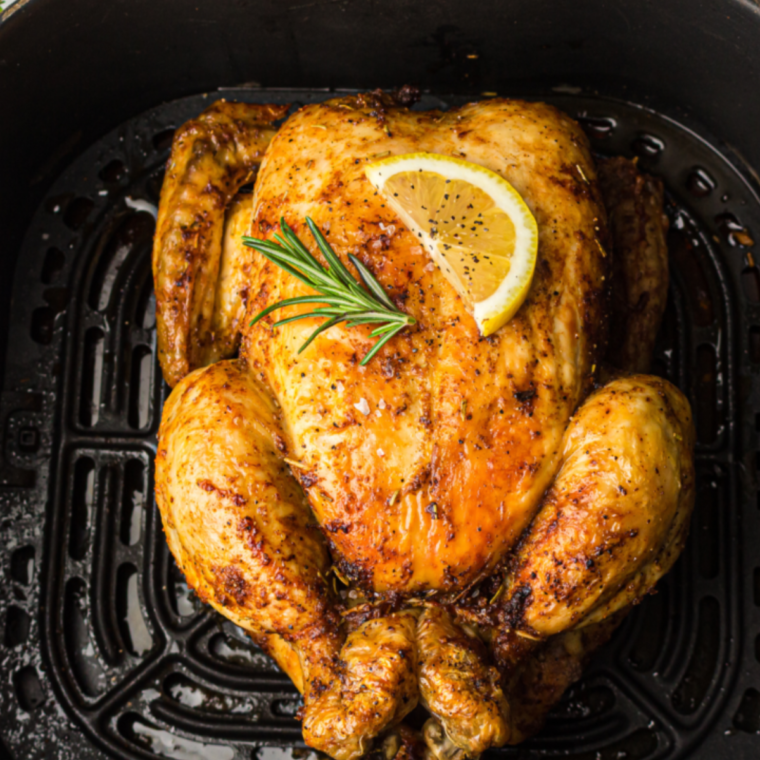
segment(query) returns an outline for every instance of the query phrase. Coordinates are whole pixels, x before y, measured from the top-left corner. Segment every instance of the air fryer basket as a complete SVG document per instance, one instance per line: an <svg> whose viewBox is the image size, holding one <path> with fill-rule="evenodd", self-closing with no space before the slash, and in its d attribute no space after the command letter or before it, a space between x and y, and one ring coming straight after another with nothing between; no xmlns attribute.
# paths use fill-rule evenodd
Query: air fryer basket
<svg viewBox="0 0 760 760"><path fill-rule="evenodd" d="M155 207L174 128L218 98L301 104L331 97L327 89L270 89L248 85L179 98L127 119L103 136L91 135L84 150L60 173L61 152L22 188L16 212L23 224L0 208L5 243L24 233L13 255L2 248L6 273L10 257L16 274L0 285L9 296L1 417L0 476L0 758L144 758L284 760L305 755L297 720L298 694L285 676L234 626L194 599L169 555L153 499L152 465L161 406L167 392L158 370L150 259ZM581 121L597 154L637 156L641 166L666 181L672 283L653 369L686 391L696 412L698 496L688 547L672 572L637 609L555 711L537 739L497 754L525 760L568 757L578 760L673 760L677 758L749 760L760 756L760 529L756 478L760 401L760 256L760 184L738 155L687 114L643 107L623 88L595 91L588 87L508 84L498 94L543 98ZM432 85L417 108L455 107L498 83L480 79L467 63L480 49L449 29L428 37L458 94L446 96L435 69L417 80ZM186 83L167 89L178 96L193 88ZM26 160L6 154L11 166ZM114 2L114 9L141 5ZM0 198L9 198L5 177ZM760 50L760 14L755 39Z"/></svg>

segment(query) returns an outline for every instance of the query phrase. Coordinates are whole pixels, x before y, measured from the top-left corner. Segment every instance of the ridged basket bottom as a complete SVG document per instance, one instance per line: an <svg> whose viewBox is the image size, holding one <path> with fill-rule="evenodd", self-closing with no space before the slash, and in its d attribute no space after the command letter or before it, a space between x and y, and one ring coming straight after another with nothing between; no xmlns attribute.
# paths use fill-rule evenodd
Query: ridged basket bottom
<svg viewBox="0 0 760 760"><path fill-rule="evenodd" d="M12 758L175 758L181 760L278 760L304 756L296 714L300 699L286 677L232 625L193 599L169 555L153 500L152 462L165 387L158 372L150 258L155 209L174 128L221 96L253 102L315 102L331 96L325 91L276 91L241 89L183 99L155 109L122 125L90 148L60 177L34 218L17 265L5 388L0 399L4 436L0 481L0 625L0 732ZM755 467L760 405L760 276L749 241L760 236L760 205L750 183L722 152L693 131L645 109L619 101L555 92L546 98L582 121L598 154L638 156L641 167L662 177L667 185L672 284L654 368L688 393L697 415L698 499L687 550L655 595L644 601L553 713L542 735L521 747L499 751L504 758L596 760L747 759L760 757L760 644L760 536ZM418 108L449 107L465 100L427 95Z"/></svg>

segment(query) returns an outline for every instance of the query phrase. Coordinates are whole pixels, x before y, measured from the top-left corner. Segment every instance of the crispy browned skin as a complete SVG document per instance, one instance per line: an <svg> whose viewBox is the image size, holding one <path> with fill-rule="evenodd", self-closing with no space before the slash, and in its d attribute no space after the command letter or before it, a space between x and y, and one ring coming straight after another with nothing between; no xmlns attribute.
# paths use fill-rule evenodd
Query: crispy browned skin
<svg viewBox="0 0 760 760"><path fill-rule="evenodd" d="M304 738L309 745L325 752L338 760L351 760L366 753L378 733L401 720L418 704L417 657L415 642L416 619L414 613L407 611L402 613L367 621L349 636L341 652L337 668L331 663L325 670L316 667L310 677L310 686L305 695L306 709L303 725Z"/></svg>
<svg viewBox="0 0 760 760"><path fill-rule="evenodd" d="M277 408L255 379L236 362L221 362L190 374L177 386L164 407L156 464L156 497L170 549L198 596L260 640L264 634L275 634L297 649L303 642L334 650L338 622L324 578L331 564L330 558L302 491L279 454L280 431ZM283 665L298 684L301 666Z"/></svg>
<svg viewBox="0 0 760 760"><path fill-rule="evenodd" d="M612 282L612 335L606 359L610 366L605 369L604 376L614 376L620 372L648 372L657 332L665 309L668 281L668 263L665 237L668 223L662 209L663 189L660 180L639 173L634 162L620 157L597 161L599 181L611 229L614 262ZM508 690L511 709L511 744L518 743L540 730L549 711L570 685L579 679L591 655L606 642L631 608L625 608L597 622L550 637L533 652L534 645L524 640L516 647L528 653L517 670L516 681Z"/></svg>
<svg viewBox="0 0 760 760"><path fill-rule="evenodd" d="M455 760L528 736L624 614L669 569L683 546L693 499L692 426L688 402L670 383L648 376L619 377L587 398L606 349L612 247L586 141L576 124L550 106L495 99L445 114L411 112L376 93L305 107L289 119L267 149L252 199L238 198L226 217L216 208L198 245L179 254L175 235L156 240L154 266L162 275L164 307L178 297L186 311L164 309L162 367L176 380L192 367L235 352L242 324L242 358L194 372L177 385L165 408L156 468L157 499L172 551L196 591L268 649L304 693L304 735L308 743L340 760L355 760L380 736L384 747L420 747L404 727L387 734L422 698L434 715L425 726L424 741L438 760ZM417 150L462 156L499 172L521 192L540 224L539 261L530 294L517 316L494 336L483 341L460 299L363 176L363 166L377 155ZM365 369L357 363L373 342L362 328L334 327L297 355L316 322L307 319L272 331L270 319L245 327L260 308L307 291L299 282L239 243L251 210L254 236L272 237L282 214L314 252L302 219L313 216L344 261L350 251L363 260L417 325L395 338ZM607 164L607 207L615 223L616 283L640 308L623 312L642 349L611 350L619 369L641 367L649 361L667 277L659 190L628 164ZM205 213L203 171L216 178L239 159L235 151L219 152L213 140L192 150L195 169L173 175L161 204L165 229L182 230L182 219ZM346 615L326 581L332 561L362 590L366 604ZM165 274L184 259L195 284ZM228 119L238 104L223 104L212 120Z"/></svg>
<svg viewBox="0 0 760 760"><path fill-rule="evenodd" d="M190 586L205 601L248 632L273 655L303 692L305 701L304 734L310 744L341 760L349 760L366 752L377 732L402 719L417 704L416 615L408 612L368 621L349 636L344 645L335 603L325 582L331 562L301 489L280 456L281 434L277 410L258 382L237 362L224 361L191 373L176 386L165 407L156 462L156 495L169 545Z"/></svg>
<svg viewBox="0 0 760 760"><path fill-rule="evenodd" d="M162 189L153 254L153 262L159 356L165 379L172 386L193 369L229 356L230 342L234 343L234 336L217 337L213 326L225 209L242 184L250 181L274 133L273 122L284 116L288 106L253 105L220 101L177 130Z"/></svg>
<svg viewBox="0 0 760 760"><path fill-rule="evenodd" d="M213 340L202 358L204 365L220 359L232 357L237 353L240 343L243 321L250 293L250 251L243 243L242 238L249 233L252 204L252 194L239 194L232 201L227 210L224 227L221 254L214 298L214 307L210 334Z"/></svg>
<svg viewBox="0 0 760 760"><path fill-rule="evenodd" d="M683 548L694 499L694 477L693 462L694 430L689 404L681 392L667 381L650 376L639 375L613 381L590 397L574 417L565 436L561 467L542 508L516 553L516 570L510 574L510 589L502 604L506 623L540 639L604 617L641 598L671 566Z"/></svg>
<svg viewBox="0 0 760 760"><path fill-rule="evenodd" d="M499 673L488 661L487 649L476 635L468 635L455 624L446 610L436 606L425 610L419 620L417 632L420 666L419 682L421 698L431 714L438 718L450 740L470 757L476 757L490 747L504 745L509 735L509 707L502 691Z"/></svg>
<svg viewBox="0 0 760 760"><path fill-rule="evenodd" d="M300 462L298 476L346 574L377 591L458 590L497 566L530 522L556 470L559 448L567 421L588 390L593 366L600 360L606 325L605 277L607 262L596 239L605 237L605 214L594 188L595 171L585 137L575 122L548 105L495 99L450 112L418 112L352 96L306 107L291 116L271 143L256 183L252 235L270 237L282 215L313 251L317 250L303 223L308 214L323 228L343 261L353 251L418 324L397 337L365 368L357 363L371 346L370 329L336 327L326 332L302 354L296 353L319 320L302 320L272 331L273 316L261 321L244 335L243 356L281 404L290 455ZM494 170L513 184L536 216L539 229L539 258L530 294L514 320L485 341L459 297L364 175L364 166L379 154L425 151L461 156ZM249 305L249 316L281 299L309 292L298 280L256 254L252 275L256 296Z"/></svg>
<svg viewBox="0 0 760 760"><path fill-rule="evenodd" d="M492 652L504 679L517 683L508 694L513 712L522 692L536 686L533 698L519 709L509 726L486 746L518 742L542 723L549 708L579 675L587 654L602 643L621 618L620 611L639 601L671 567L683 548L694 499L693 445L694 431L688 402L680 391L666 381L650 376L639 375L615 380L588 398L572 419L563 442L560 470L536 517L520 543L504 582L507 592L478 619L469 608L461 611L492 632ZM465 720L449 707L453 720L440 708L430 710L439 717L450 743L467 753L472 738L460 735L468 730L485 734L492 730L481 717ZM488 699L488 688L479 689L473 703L472 692L461 688L455 669L438 666L439 676L452 703L464 709L476 703L482 715ZM439 655L454 663L463 661L468 651L460 636L440 636ZM575 635L587 627L593 629L589 635ZM421 680L421 693L426 698L425 684ZM471 678L477 670L468 663ZM437 746L431 733L431 750Z"/></svg>
<svg viewBox="0 0 760 760"><path fill-rule="evenodd" d="M609 215L614 265L612 283L612 322L611 333L616 338L610 342L607 360L613 367L630 372L648 372L656 337L666 305L668 288L668 270L666 237L668 222L663 212L663 186L660 180L639 172L633 162L621 156L597 162L599 182Z"/></svg>

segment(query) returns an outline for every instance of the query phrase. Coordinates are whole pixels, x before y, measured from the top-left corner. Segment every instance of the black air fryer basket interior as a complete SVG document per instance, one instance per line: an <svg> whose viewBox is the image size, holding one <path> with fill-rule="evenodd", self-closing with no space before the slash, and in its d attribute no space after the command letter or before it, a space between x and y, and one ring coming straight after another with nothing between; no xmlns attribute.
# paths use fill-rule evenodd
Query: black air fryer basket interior
<svg viewBox="0 0 760 760"><path fill-rule="evenodd" d="M232 625L193 599L168 553L153 499L152 462L161 407L167 391L158 371L150 259L155 207L174 128L218 98L298 104L329 98L334 90L418 83L425 92L419 108L449 108L486 93L547 99L581 121L597 154L632 156L666 183L672 282L654 369L687 392L697 415L698 498L687 550L656 595L646 598L554 712L542 734L522 747L499 751L505 758L593 760L760 759L760 520L756 478L760 406L760 180L751 167L760 167L760 9L750 2L584 2L582 9L560 2L366 2L339 0L308 2L133 0L20 0L0 22L0 431L0 758L143 758L284 760L305 755L295 714L300 702L289 680Z"/></svg>

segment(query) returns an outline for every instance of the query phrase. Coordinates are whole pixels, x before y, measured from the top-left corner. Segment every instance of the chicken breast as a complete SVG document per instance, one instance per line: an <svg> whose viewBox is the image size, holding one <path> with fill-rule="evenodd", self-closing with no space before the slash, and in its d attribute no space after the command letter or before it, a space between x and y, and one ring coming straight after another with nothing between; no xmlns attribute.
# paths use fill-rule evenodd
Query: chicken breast
<svg viewBox="0 0 760 760"><path fill-rule="evenodd" d="M242 355L281 404L289 456L299 462L297 474L345 575L376 591L460 590L496 567L529 523L558 466L559 446L569 418L588 390L605 341L607 268L605 213L596 190L595 171L583 132L569 118L550 106L494 99L445 114L392 108L380 97L341 99L303 108L289 119L269 145L255 188L252 235L271 238L282 216L315 252L303 220L313 217L344 262L352 252L372 271L391 297L417 320L417 327L403 332L365 368L358 363L371 345L368 328L332 327L299 356L298 350L318 322L306 319L272 331L271 316L246 333ZM493 337L483 340L464 304L412 235L364 177L364 166L378 155L417 151L456 155L485 166L512 182L535 215L540 231L538 262L530 294L516 317ZM258 287L249 304L249 317L280 299L304 295L309 289L258 254L251 274Z"/></svg>

